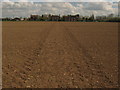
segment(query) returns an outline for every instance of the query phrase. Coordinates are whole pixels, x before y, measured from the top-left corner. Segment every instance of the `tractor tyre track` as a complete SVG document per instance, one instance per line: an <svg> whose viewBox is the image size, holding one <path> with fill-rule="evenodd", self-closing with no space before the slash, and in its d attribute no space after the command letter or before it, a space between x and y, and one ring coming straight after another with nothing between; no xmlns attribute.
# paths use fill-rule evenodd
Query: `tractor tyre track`
<svg viewBox="0 0 120 90"><path fill-rule="evenodd" d="M91 77L91 82L89 83L90 85L90 87L97 87L95 86L100 87L104 87L102 88L110 87L115 86L113 87L118 87L114 81L111 81L109 76L107 75L110 73L106 73L104 70L104 66L103 66L97 62L95 60L92 55L89 54L89 53L85 48L76 38L68 28L63 24L60 26L63 26L65 28L64 31L67 37L68 39L69 37L68 43L71 42L73 42L73 46L76 46L77 50L81 53L82 52L84 60L84 61L86 64L86 66L90 73L89 72L89 76L91 73L92 79ZM92 78L94 78L94 76L100 77L104 83L99 83L99 78L98 81L93 84ZM79 68L79 64L75 63L76 65L75 64L76 68L78 66ZM78 67L78 71L81 72L79 69ZM72 55L74 55L74 54L73 52ZM72 56L74 57L76 56ZM84 73L85 75L85 72ZM82 77L83 79L83 76Z"/></svg>

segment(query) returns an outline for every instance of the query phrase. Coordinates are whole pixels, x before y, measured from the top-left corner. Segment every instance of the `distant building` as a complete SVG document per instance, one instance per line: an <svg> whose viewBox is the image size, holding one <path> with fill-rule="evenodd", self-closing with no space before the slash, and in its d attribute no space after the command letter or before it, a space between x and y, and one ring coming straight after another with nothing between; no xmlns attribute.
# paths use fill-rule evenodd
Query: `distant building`
<svg viewBox="0 0 120 90"><path fill-rule="evenodd" d="M63 21L70 21L70 17L68 16L63 16Z"/></svg>
<svg viewBox="0 0 120 90"><path fill-rule="evenodd" d="M30 20L35 20L33 21L39 20L39 17L41 16L37 15L31 15L30 18Z"/></svg>
<svg viewBox="0 0 120 90"><path fill-rule="evenodd" d="M110 18L114 17L114 14L109 14L108 17Z"/></svg>
<svg viewBox="0 0 120 90"><path fill-rule="evenodd" d="M78 21L79 19L79 15L69 15L67 16L63 16L63 21Z"/></svg>
<svg viewBox="0 0 120 90"><path fill-rule="evenodd" d="M50 20L53 21L59 21L60 20L60 16L56 15L52 15L51 17L50 15Z"/></svg>
<svg viewBox="0 0 120 90"><path fill-rule="evenodd" d="M105 16L96 16L96 20L102 20L108 18Z"/></svg>
<svg viewBox="0 0 120 90"><path fill-rule="evenodd" d="M52 15L48 14L43 14L42 17L44 18L48 18Z"/></svg>
<svg viewBox="0 0 120 90"><path fill-rule="evenodd" d="M44 14L43 16L42 14L42 19L46 21L49 21L51 16L50 14Z"/></svg>

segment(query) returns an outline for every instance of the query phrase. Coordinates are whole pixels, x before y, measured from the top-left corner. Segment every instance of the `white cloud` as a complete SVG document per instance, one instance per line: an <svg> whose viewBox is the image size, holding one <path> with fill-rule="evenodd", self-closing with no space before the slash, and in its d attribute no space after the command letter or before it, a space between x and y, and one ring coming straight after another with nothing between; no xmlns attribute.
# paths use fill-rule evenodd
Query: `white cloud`
<svg viewBox="0 0 120 90"><path fill-rule="evenodd" d="M8 1L19 2L119 2L119 0L0 0L0 1L7 2L7 1L10 2Z"/></svg>
<svg viewBox="0 0 120 90"><path fill-rule="evenodd" d="M91 15L92 13L96 15L106 15L112 13L117 14L118 12L118 8L114 8L112 7L116 5L116 2L115 4L108 2L93 2L85 3L81 2L75 3L63 2L57 3L57 2L41 3L25 2L19 2L19 3L8 1L10 2L4 2L3 5L3 17L14 16L29 16L31 14L51 14L49 13L54 14L76 14L87 15Z"/></svg>

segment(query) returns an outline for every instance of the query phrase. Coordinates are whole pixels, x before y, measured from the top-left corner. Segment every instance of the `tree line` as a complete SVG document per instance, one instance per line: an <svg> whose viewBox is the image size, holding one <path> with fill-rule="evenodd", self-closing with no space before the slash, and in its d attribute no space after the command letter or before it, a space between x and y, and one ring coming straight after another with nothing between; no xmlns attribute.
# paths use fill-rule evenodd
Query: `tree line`
<svg viewBox="0 0 120 90"><path fill-rule="evenodd" d="M106 16L96 16L96 18L93 14L90 16L80 16L79 14L75 15L65 15L67 16L63 15L64 16L56 15L52 15L48 14L50 15L41 15L43 16L36 15L32 15L29 17L24 18L20 17L8 18L9 17L3 18L0 19L2 21L70 21L85 22L120 22L120 17L119 16L113 17L113 15L111 16L112 15Z"/></svg>

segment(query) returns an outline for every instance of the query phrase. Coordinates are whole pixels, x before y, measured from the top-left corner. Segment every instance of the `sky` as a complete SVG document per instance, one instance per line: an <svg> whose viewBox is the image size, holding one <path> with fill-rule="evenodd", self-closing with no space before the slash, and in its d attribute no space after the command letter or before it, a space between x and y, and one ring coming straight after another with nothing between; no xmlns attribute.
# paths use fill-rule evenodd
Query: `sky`
<svg viewBox="0 0 120 90"><path fill-rule="evenodd" d="M1 1L6 2L10 1L17 2L31 2L29 1L34 2L119 2L119 0L0 0Z"/></svg>
<svg viewBox="0 0 120 90"><path fill-rule="evenodd" d="M40 15L45 14L55 14L59 15L59 14L63 15L74 14L72 15L79 14L85 16L89 16L93 14L96 16L101 15L107 15L112 13L116 15L118 14L118 2L119 4L118 0L83 0L85 1L81 0L0 0L1 1L3 2L1 7L0 8L2 8L2 17L27 17L31 15L32 14L36 14Z"/></svg>

